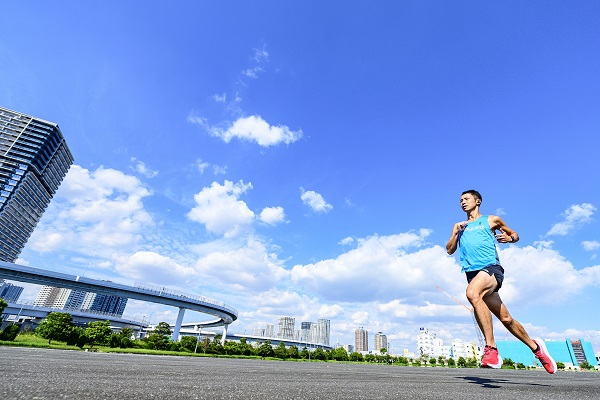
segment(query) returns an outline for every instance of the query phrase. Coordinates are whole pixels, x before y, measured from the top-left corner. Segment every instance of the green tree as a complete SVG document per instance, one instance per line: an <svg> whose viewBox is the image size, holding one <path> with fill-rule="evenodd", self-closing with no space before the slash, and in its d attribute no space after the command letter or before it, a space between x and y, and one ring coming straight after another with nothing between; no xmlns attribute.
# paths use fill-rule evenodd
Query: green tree
<svg viewBox="0 0 600 400"><path fill-rule="evenodd" d="M362 353L356 352L351 352L349 355L349 360L351 361L355 361L362 362L364 359Z"/></svg>
<svg viewBox="0 0 600 400"><path fill-rule="evenodd" d="M439 356L438 359L438 364L442 366L446 365L445 364L445 357L443 356Z"/></svg>
<svg viewBox="0 0 600 400"><path fill-rule="evenodd" d="M565 364L561 362L557 362L557 369L562 370L566 369L565 368Z"/></svg>
<svg viewBox="0 0 600 400"><path fill-rule="evenodd" d="M262 357L270 357L274 355L274 350L271 344L270 340L266 340L265 342L260 345L257 351L257 355L258 355Z"/></svg>
<svg viewBox="0 0 600 400"><path fill-rule="evenodd" d="M435 367L437 363L437 362L436 358L432 357L429 360L429 365L430 363L432 367Z"/></svg>
<svg viewBox="0 0 600 400"><path fill-rule="evenodd" d="M237 354L246 355L250 355L254 354L254 349L251 344L247 343L247 339L242 337L237 345L238 349Z"/></svg>
<svg viewBox="0 0 600 400"><path fill-rule="evenodd" d="M332 358L338 361L348 361L349 357L347 351L342 347L338 347L332 351Z"/></svg>
<svg viewBox="0 0 600 400"><path fill-rule="evenodd" d="M594 368L593 366L586 361L582 362L584 363L579 364L580 369L590 370Z"/></svg>
<svg viewBox="0 0 600 400"><path fill-rule="evenodd" d="M172 333L170 326L167 322L159 322L153 331L153 333L165 336L170 336Z"/></svg>
<svg viewBox="0 0 600 400"><path fill-rule="evenodd" d="M314 359L321 360L327 360L327 356L326 354L321 347L317 347L313 352L312 354Z"/></svg>
<svg viewBox="0 0 600 400"><path fill-rule="evenodd" d="M287 352L287 348L284 342L282 341L281 341L278 346L274 349L274 353L275 357L283 359L287 358L288 354Z"/></svg>
<svg viewBox="0 0 600 400"><path fill-rule="evenodd" d="M287 353L288 357L294 359L298 359L300 356L299 351L297 346L292 345L287 349Z"/></svg>
<svg viewBox="0 0 600 400"><path fill-rule="evenodd" d="M92 348L97 344L105 344L112 334L113 333L110 327L110 323L107 319L106 321L96 321L89 323L87 328L84 330L84 334L87 339L88 345Z"/></svg>
<svg viewBox="0 0 600 400"><path fill-rule="evenodd" d="M20 329L19 325L13 324L12 324L8 326L2 331L0 331L0 340L7 341L14 341L17 336L18 336Z"/></svg>
<svg viewBox="0 0 600 400"><path fill-rule="evenodd" d="M401 356L396 359L396 361L397 363L403 365L407 365L409 364L409 360L405 357Z"/></svg>
<svg viewBox="0 0 600 400"><path fill-rule="evenodd" d="M51 344L51 340L66 341L73 328L73 322L71 314L58 312L50 312L47 316L40 324L35 331L37 335L43 338L48 339L48 343Z"/></svg>
<svg viewBox="0 0 600 400"><path fill-rule="evenodd" d="M310 358L310 354L307 348L305 347L303 347L302 352L301 350L300 355L301 359L308 359Z"/></svg>
<svg viewBox="0 0 600 400"><path fill-rule="evenodd" d="M502 368L506 368L513 369L515 368L515 363L512 359L508 358L505 358L503 359Z"/></svg>
<svg viewBox="0 0 600 400"><path fill-rule="evenodd" d="M369 353L364 356L364 361L368 362L372 362L371 363L376 361L376 359L375 355Z"/></svg>
<svg viewBox="0 0 600 400"><path fill-rule="evenodd" d="M457 363L458 367L463 368L465 368L467 366L467 362L464 357L463 358L462 356L458 358Z"/></svg>
<svg viewBox="0 0 600 400"><path fill-rule="evenodd" d="M68 338L66 340L66 344L70 346L77 346L81 348L83 348L87 342L87 338L85 337L84 330L82 327L74 327L73 328L69 334Z"/></svg>
<svg viewBox="0 0 600 400"><path fill-rule="evenodd" d="M5 308L8 304L3 298L0 298L0 325L2 321L2 314Z"/></svg>
<svg viewBox="0 0 600 400"><path fill-rule="evenodd" d="M456 365L456 363L454 359L453 358L449 358L448 361L448 367L455 367Z"/></svg>

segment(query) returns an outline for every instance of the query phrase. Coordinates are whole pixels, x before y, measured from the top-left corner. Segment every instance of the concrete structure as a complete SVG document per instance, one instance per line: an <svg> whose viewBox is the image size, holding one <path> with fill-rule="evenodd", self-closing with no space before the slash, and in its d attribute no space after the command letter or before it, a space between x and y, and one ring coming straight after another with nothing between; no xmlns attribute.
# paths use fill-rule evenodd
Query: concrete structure
<svg viewBox="0 0 600 400"><path fill-rule="evenodd" d="M51 312L67 312L72 315L74 323L80 325L84 325L90 322L101 320L109 320L112 327L130 327L140 329L149 325L147 322L139 321L105 313L98 313L76 309L68 309L37 306L32 304L14 303L9 302L2 315L6 315L5 322L13 322L17 323L33 319L32 324L36 325Z"/></svg>
<svg viewBox="0 0 600 400"><path fill-rule="evenodd" d="M0 107L0 261L14 262L17 258L73 162L73 157L57 124Z"/></svg>
<svg viewBox="0 0 600 400"><path fill-rule="evenodd" d="M368 352L368 331L363 329L363 327L359 327L355 332L355 346L356 352Z"/></svg>
<svg viewBox="0 0 600 400"><path fill-rule="evenodd" d="M380 352L382 348L383 349L388 350L388 347L387 336L382 333L383 332L378 332L374 337L374 350L378 352Z"/></svg>
<svg viewBox="0 0 600 400"><path fill-rule="evenodd" d="M294 336L295 330L295 318L289 317L284 316L279 318L277 338L281 339L294 340L295 334Z"/></svg>
<svg viewBox="0 0 600 400"><path fill-rule="evenodd" d="M206 297L177 292L168 288L139 283L134 286L131 286L50 271L0 261L0 279L7 279L36 284L52 286L123 297L152 302L180 308L175 325L175 329L172 336L176 341L178 337L184 314L187 309L215 316L218 319L199 323L203 326L224 326L223 341L226 336L227 326L237 319L238 312L232 307L224 303Z"/></svg>

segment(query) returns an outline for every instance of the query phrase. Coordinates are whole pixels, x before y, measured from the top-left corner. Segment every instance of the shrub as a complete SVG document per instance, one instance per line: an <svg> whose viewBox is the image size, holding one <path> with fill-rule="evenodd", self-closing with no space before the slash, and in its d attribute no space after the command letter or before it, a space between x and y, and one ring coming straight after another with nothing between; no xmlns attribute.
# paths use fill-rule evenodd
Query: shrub
<svg viewBox="0 0 600 400"><path fill-rule="evenodd" d="M19 325L13 324L8 326L1 332L0 333L0 340L10 341L14 341L17 336L19 333L20 329Z"/></svg>

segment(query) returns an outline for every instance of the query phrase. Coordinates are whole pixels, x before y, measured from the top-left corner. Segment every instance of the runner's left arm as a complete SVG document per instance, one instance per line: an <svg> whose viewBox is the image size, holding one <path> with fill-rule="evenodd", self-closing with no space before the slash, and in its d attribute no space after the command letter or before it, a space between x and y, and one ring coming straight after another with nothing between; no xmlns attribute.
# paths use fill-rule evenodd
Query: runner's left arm
<svg viewBox="0 0 600 400"><path fill-rule="evenodd" d="M491 228L495 235L496 240L500 243L515 243L519 241L519 236L516 231L511 228L498 216L492 215L489 220Z"/></svg>

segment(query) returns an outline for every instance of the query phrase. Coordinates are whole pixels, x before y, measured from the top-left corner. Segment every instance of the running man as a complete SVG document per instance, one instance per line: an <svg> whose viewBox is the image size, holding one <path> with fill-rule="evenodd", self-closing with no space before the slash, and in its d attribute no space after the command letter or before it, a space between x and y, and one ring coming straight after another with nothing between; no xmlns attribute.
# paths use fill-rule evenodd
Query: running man
<svg viewBox="0 0 600 400"><path fill-rule="evenodd" d="M504 270L500 264L495 242L504 243L516 243L519 239L518 234L510 228L506 224L499 216L491 215L482 215L479 210L482 199L480 193L474 190L469 190L462 193L460 200L460 205L468 220L455 223L452 230L452 234L446 246L447 254L452 255L460 246L460 263L468 282L466 295L474 310L474 315L486 341L481 367L488 368L500 368L503 362L496 347L493 330L492 312L501 321L508 331L530 348L549 374L556 373L556 363L549 353L543 340L539 339L532 340L521 324L513 318L502 301L498 292L502 285L504 277Z"/></svg>

